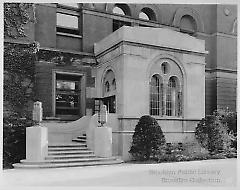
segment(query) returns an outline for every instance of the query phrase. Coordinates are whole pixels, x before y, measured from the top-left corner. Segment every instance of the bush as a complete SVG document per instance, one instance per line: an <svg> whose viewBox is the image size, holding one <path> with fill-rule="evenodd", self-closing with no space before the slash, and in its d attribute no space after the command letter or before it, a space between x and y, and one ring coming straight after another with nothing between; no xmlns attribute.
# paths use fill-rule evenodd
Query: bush
<svg viewBox="0 0 240 190"><path fill-rule="evenodd" d="M34 126L34 122L32 120L24 118L19 118L18 115L12 115L3 119L3 168L12 168L12 164L18 162L26 157L26 139L25 141L26 127Z"/></svg>
<svg viewBox="0 0 240 190"><path fill-rule="evenodd" d="M161 148L165 143L165 138L161 129L157 122L153 117L146 115L141 117L137 125L136 125L131 148L129 152L133 157L133 159L138 160L148 160L151 158L149 157L154 158L158 156L158 154L161 154Z"/></svg>
<svg viewBox="0 0 240 190"><path fill-rule="evenodd" d="M221 117L217 115L209 115L211 116L207 116L198 123L195 134L196 138L201 145L205 148L211 153L215 153L230 149L231 139L228 133L228 129L226 123L221 122Z"/></svg>
<svg viewBox="0 0 240 190"><path fill-rule="evenodd" d="M235 112L233 112L227 109L218 109L213 113L214 115L219 117L222 123L227 125L229 135L231 136L232 144L232 148L233 146L236 150L237 148L237 113Z"/></svg>
<svg viewBox="0 0 240 190"><path fill-rule="evenodd" d="M160 154L158 154L157 161L160 162L173 162L184 161L188 160L188 157L182 153L186 150L185 149L182 144L183 143L177 143L179 144L173 143L166 143L165 145L161 147L162 149Z"/></svg>

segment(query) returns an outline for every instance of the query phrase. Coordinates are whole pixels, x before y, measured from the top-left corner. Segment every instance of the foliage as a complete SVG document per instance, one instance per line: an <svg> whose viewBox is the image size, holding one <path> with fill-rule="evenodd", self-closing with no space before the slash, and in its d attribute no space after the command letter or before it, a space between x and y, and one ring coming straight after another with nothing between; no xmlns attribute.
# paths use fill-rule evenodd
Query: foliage
<svg viewBox="0 0 240 190"><path fill-rule="evenodd" d="M146 115L141 117L137 125L136 125L131 148L129 152L133 157L136 160L147 160L151 157L153 158L157 156L157 154L159 154L161 150L161 146L165 144L165 138L161 129L157 122L153 117Z"/></svg>
<svg viewBox="0 0 240 190"><path fill-rule="evenodd" d="M221 118L217 115L209 115L211 116L207 116L200 121L197 126L195 134L196 138L200 144L210 152L212 153L215 152L219 152L230 149L231 139L228 133L228 129L226 124L221 122Z"/></svg>
<svg viewBox="0 0 240 190"><path fill-rule="evenodd" d="M237 149L237 113L235 112L233 112L228 109L218 109L212 114L219 117L222 123L227 125L228 131L228 133L232 141L232 146Z"/></svg>
<svg viewBox="0 0 240 190"><path fill-rule="evenodd" d="M12 168L12 164L18 162L22 159L24 159L26 155L26 151L25 147L26 147L25 139L26 127L29 127L34 125L34 123L31 119L21 118L20 119L18 115L12 115L8 117L3 119L3 126L4 124L3 131L3 167L6 168Z"/></svg>
<svg viewBox="0 0 240 190"><path fill-rule="evenodd" d="M24 31L24 25L28 24L30 22L35 22L35 16L34 12L35 8L34 4L30 3L4 3L4 37L8 36L9 37L14 38L25 37L26 35ZM31 12L33 13L32 18L31 16Z"/></svg>
<svg viewBox="0 0 240 190"><path fill-rule="evenodd" d="M214 111L213 115L220 117L220 119L225 125L226 123L228 127L228 131L231 132L231 130L233 134L237 134L237 113L235 112L233 112L228 109L219 109L215 111Z"/></svg>
<svg viewBox="0 0 240 190"><path fill-rule="evenodd" d="M21 118L26 116L26 107L28 102L34 99L34 62L36 59L36 54L38 50L38 42L34 42L29 44L24 44L4 43L4 97L5 107L8 106L7 110L10 110L10 112L19 114ZM29 10L35 6L33 4L25 3L4 3L4 36L15 38L21 37L25 36L24 25L32 21Z"/></svg>
<svg viewBox="0 0 240 190"><path fill-rule="evenodd" d="M166 153L162 154L159 154L159 155L156 161L159 163L164 162L172 162L189 161L200 160L217 159L236 158L237 156L237 154L236 149L230 149L220 153L199 152L197 152L190 153L186 150L189 148L188 145L180 143L176 144L177 143L170 144L172 143L169 143L165 146L163 146L164 150L161 151Z"/></svg>
<svg viewBox="0 0 240 190"><path fill-rule="evenodd" d="M9 44L5 44L4 51L4 101L8 102L9 109L17 113L21 116L24 116L25 112L25 108L28 102L34 99L34 89L33 91L35 77L34 72L34 66L35 56L37 49L37 45L34 43L29 45Z"/></svg>
<svg viewBox="0 0 240 190"><path fill-rule="evenodd" d="M4 45L4 105L3 132L3 159L4 168L12 167L12 163L18 162L25 157L25 128L33 125L32 119L28 119L30 116L27 107L28 102L34 99L34 64L39 43L35 42L28 44L9 43L5 42ZM4 3L4 37L13 38L15 39L26 36L24 29L25 25L35 20L34 16L34 4L24 3Z"/></svg>

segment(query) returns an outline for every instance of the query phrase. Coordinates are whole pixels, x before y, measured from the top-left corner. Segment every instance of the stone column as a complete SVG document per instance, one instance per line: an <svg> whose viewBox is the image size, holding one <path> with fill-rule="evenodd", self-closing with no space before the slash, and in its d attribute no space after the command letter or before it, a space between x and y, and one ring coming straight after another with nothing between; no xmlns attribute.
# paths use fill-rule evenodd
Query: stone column
<svg viewBox="0 0 240 190"><path fill-rule="evenodd" d="M101 107L100 112L98 116L98 122L102 125L97 127L96 127L94 131L94 152L96 156L101 157L111 157L112 155L112 128L110 127L105 126L106 121L107 123L108 112L107 114L107 109L105 105L104 105L102 106Z"/></svg>
<svg viewBox="0 0 240 190"><path fill-rule="evenodd" d="M35 161L39 161L44 160L48 153L48 130L46 127L42 127L40 123L42 120L42 103L40 102L36 102L34 103L33 116L33 120L37 122L37 125L32 127L28 127L26 130L26 159L28 160Z"/></svg>

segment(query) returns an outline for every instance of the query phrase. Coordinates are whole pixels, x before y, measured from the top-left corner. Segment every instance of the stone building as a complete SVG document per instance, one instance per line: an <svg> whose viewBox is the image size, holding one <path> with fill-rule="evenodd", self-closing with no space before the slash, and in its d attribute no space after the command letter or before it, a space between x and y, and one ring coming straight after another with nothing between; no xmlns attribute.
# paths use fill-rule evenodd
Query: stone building
<svg viewBox="0 0 240 190"><path fill-rule="evenodd" d="M40 49L35 66L37 94L37 99L43 103L43 117L59 118L63 120L76 120L84 116L91 116L98 112L101 103L106 104L111 117L109 125L113 128L113 144L114 154L126 156L133 131L138 120L142 115L149 114L156 118L163 130L168 141L180 141L191 140L196 123L207 114L218 108L227 108L236 111L237 57L237 5L195 4L119 4L91 3L75 4L36 4L36 23L27 25L26 31L29 37L16 43L20 43L34 40L40 42ZM90 132L85 129L85 133L91 138ZM5 39L6 42L14 42L9 39Z"/></svg>

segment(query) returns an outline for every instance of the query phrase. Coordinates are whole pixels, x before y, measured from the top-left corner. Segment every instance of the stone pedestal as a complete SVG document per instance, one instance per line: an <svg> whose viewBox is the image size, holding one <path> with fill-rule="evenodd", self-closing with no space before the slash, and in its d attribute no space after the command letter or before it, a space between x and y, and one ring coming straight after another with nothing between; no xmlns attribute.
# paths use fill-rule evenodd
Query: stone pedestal
<svg viewBox="0 0 240 190"><path fill-rule="evenodd" d="M96 156L101 157L111 157L112 155L112 128L106 127L96 127L94 133L95 133L94 138L94 152Z"/></svg>
<svg viewBox="0 0 240 190"><path fill-rule="evenodd" d="M28 127L26 130L26 160L37 161L39 161L44 160L48 153L48 131L46 127L34 126L32 127Z"/></svg>

